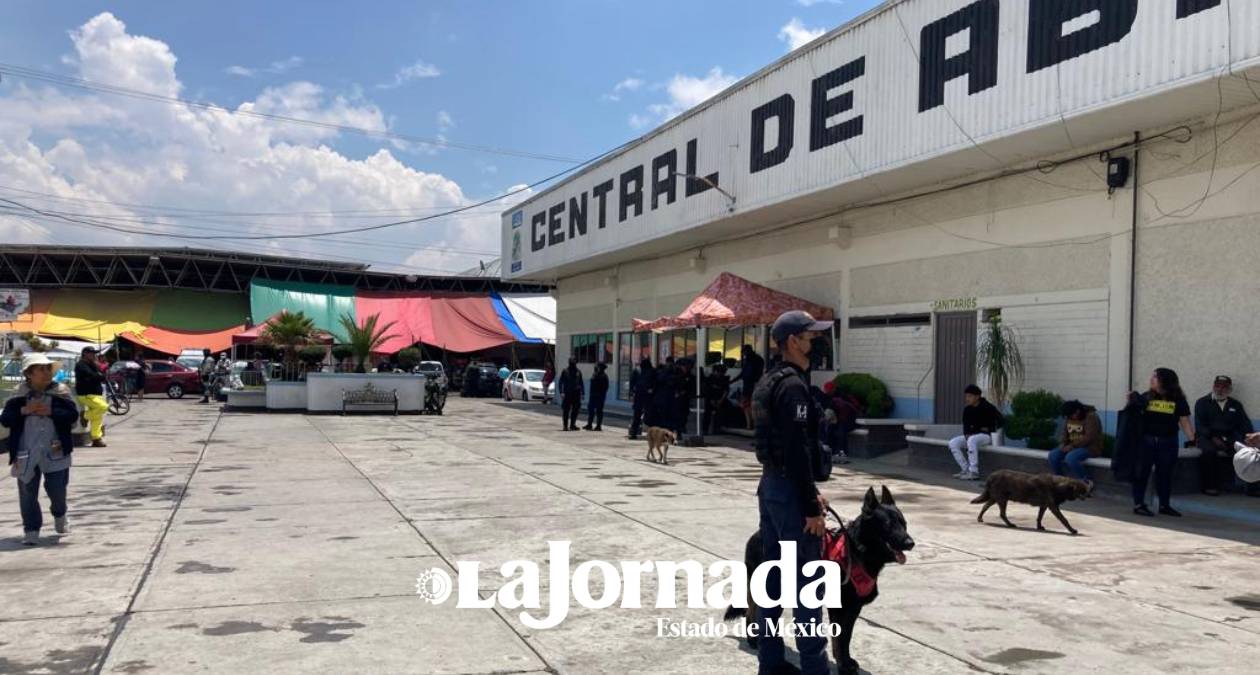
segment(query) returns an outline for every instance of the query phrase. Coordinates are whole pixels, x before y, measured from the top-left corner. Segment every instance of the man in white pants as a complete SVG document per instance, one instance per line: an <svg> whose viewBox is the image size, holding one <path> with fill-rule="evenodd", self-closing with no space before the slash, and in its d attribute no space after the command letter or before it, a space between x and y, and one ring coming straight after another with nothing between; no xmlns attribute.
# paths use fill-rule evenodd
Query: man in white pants
<svg viewBox="0 0 1260 675"><path fill-rule="evenodd" d="M963 435L955 437L949 441L949 447L961 471L953 476L962 480L974 481L979 479L978 461L980 448L989 445L993 442L993 434L1003 426L1003 418L999 410L983 397L981 388L973 384L966 388L964 398L966 405L963 416ZM965 447L967 452L965 457L963 452Z"/></svg>

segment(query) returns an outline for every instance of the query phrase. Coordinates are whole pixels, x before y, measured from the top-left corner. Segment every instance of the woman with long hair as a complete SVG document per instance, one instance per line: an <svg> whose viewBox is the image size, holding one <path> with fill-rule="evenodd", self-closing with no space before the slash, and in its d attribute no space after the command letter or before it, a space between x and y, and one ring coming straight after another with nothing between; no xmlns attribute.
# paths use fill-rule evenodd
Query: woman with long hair
<svg viewBox="0 0 1260 675"><path fill-rule="evenodd" d="M1129 408L1140 414L1141 435L1138 444L1132 491L1135 515L1154 516L1146 503L1146 495L1149 478L1153 468L1160 515L1181 516L1170 504L1173 471L1179 455L1178 432L1183 432L1191 445L1195 442L1195 434L1190 419L1190 409L1180 385L1177 373L1169 368L1157 368L1150 379L1150 388L1145 394L1129 393Z"/></svg>

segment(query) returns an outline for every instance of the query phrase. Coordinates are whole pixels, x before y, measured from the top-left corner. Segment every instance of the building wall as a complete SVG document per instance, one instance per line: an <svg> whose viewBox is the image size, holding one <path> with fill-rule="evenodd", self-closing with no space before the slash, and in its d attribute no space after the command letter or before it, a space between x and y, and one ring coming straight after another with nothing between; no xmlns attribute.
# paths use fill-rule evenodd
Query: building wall
<svg viewBox="0 0 1260 675"><path fill-rule="evenodd" d="M969 187L710 244L683 253L640 260L558 281L559 353L566 354L570 333L627 330L633 318L648 319L677 312L723 270L838 310L841 369L871 372L889 383L902 415L932 407L932 329L848 329L848 317L931 312L935 300L974 298L978 312L996 308L1019 333L1027 367L1024 389L1043 388L1115 412L1130 389L1144 384L1150 369L1163 364L1180 370L1188 392L1203 393L1216 373L1233 374L1239 396L1260 411L1260 372L1255 367L1254 337L1260 329L1260 276L1251 273L1260 240L1260 126L1256 108L1223 118L1191 121L1193 139L1182 144L1183 133L1145 143L1139 165L1135 375L1129 375L1129 289L1134 183L1109 195L1102 180L1107 166L1093 158L1064 164L1054 170L988 180ZM838 245L829 235L838 226L853 233L847 245ZM1068 155L1082 155L1104 148L1079 148ZM1147 138L1163 130L1143 131Z"/></svg>

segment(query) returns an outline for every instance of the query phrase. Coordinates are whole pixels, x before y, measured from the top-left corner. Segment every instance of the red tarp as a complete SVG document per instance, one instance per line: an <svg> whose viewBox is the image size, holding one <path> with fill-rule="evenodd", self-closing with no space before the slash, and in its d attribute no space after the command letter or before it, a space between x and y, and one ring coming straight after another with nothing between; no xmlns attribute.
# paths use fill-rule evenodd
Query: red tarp
<svg viewBox="0 0 1260 675"><path fill-rule="evenodd" d="M819 320L834 320L834 313L832 309L759 285L732 274L723 272L677 317L662 317L653 321L633 319L633 330L637 332L704 326L743 326L772 324L783 312L801 310L808 312Z"/></svg>
<svg viewBox="0 0 1260 675"><path fill-rule="evenodd" d="M455 352L474 352L514 342L515 337L499 318L491 299L485 296L430 293L360 292L356 295L356 315L360 323L373 315L379 315L378 326L395 323L387 332L393 336L378 349L380 353L391 354L418 342Z"/></svg>
<svg viewBox="0 0 1260 675"><path fill-rule="evenodd" d="M178 355L185 349L209 349L215 353L229 349L234 342L234 336L245 327L241 325L218 331L184 331L172 330L150 326L138 334L133 332L118 333L119 337L123 338L147 349L170 355Z"/></svg>

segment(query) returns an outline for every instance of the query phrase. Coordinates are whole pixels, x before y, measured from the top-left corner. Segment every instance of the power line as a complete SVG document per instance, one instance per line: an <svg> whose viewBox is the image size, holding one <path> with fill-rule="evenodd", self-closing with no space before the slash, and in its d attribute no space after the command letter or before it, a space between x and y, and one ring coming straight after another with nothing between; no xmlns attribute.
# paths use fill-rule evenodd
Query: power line
<svg viewBox="0 0 1260 675"><path fill-rule="evenodd" d="M439 147L553 162L575 164L581 161L569 157L445 140L441 138L432 138L394 132L384 129L373 129L245 109L234 110L218 104L170 96L72 77L12 64L0 63L0 73L19 78L39 81L58 86L127 97L136 99L197 108L213 112L237 115L341 132L405 141Z"/></svg>
<svg viewBox="0 0 1260 675"><path fill-rule="evenodd" d="M45 200L114 206L120 208L159 212L144 214L155 217L159 216L182 217L186 215L211 216L227 218L246 217L296 216L307 217L337 217L341 216L380 217L398 217L407 216L427 211L438 211L450 208L454 205L424 207L385 209L318 210L304 211L261 211L255 212L191 208L183 207L68 196L19 188L0 184L0 190L17 193ZM486 213L496 213L500 211L491 209Z"/></svg>

